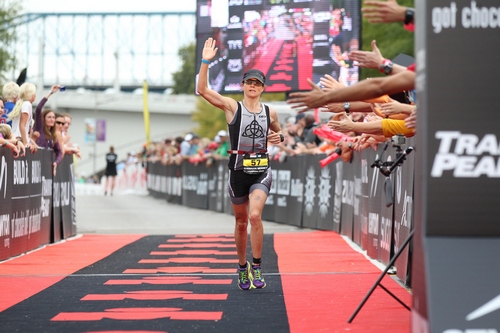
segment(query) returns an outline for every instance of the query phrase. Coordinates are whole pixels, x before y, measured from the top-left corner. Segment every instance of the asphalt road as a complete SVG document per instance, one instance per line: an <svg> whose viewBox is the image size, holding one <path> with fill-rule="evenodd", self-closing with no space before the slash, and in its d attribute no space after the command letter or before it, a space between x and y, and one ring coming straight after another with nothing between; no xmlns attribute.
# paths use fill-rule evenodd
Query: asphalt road
<svg viewBox="0 0 500 333"><path fill-rule="evenodd" d="M163 200L157 199L144 194L133 193L129 194L119 194L112 196L106 196L99 194L81 194L77 194L76 198L77 220L77 233L82 234L88 233L109 234L146 234L150 235L199 234L216 234L227 233L232 234L234 230L234 217L228 214L215 212L207 210L194 209L175 204L171 204ZM310 231L310 229L303 229L293 226L264 221L264 233L269 234L285 232L293 232Z"/></svg>

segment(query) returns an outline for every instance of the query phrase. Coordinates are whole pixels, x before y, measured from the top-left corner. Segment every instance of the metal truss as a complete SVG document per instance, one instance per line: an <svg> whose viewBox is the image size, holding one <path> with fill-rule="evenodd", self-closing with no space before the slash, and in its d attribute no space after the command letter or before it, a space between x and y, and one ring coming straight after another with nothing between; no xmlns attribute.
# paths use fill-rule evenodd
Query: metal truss
<svg viewBox="0 0 500 333"><path fill-rule="evenodd" d="M142 86L143 80L147 80L151 88L164 89L172 85L172 73L180 69L182 62L178 55L179 49L195 41L195 12L105 13L32 13L24 15L22 21L17 24L18 43L16 54L19 70L28 66L28 75L27 80L47 87L57 83L72 87L89 87L103 89L119 86L124 90L132 90Z"/></svg>

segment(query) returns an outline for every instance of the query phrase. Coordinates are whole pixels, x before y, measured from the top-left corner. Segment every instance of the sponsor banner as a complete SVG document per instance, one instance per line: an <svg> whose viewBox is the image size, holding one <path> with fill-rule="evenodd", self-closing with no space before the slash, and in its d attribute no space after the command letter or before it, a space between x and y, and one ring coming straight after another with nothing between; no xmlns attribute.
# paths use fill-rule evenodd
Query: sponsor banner
<svg viewBox="0 0 500 333"><path fill-rule="evenodd" d="M498 202L500 195L500 137L498 129L500 94L491 93L500 89L500 66L489 65L499 62L496 54L500 53L499 34L499 2L495 0L474 1L464 0L451 2L440 0L428 5L426 9L426 25L425 38L421 40L417 61L421 60L417 67L421 91L416 94L425 96L424 109L428 144L425 152L428 163L423 165L427 182L426 195L427 206L425 220L425 233L429 236L500 236L500 224L498 220L500 209ZM447 68L456 68L461 70L448 70L442 67L443 60L447 62ZM463 44L457 38L467 42L467 48L463 49ZM461 55L450 60L449 54ZM455 82L462 82L456 87Z"/></svg>
<svg viewBox="0 0 500 333"><path fill-rule="evenodd" d="M368 205L366 235L363 232L363 237L366 237L366 241L363 246L369 257L378 259L380 254L380 241L381 209L382 202L384 199L384 186L385 176L381 174L380 170L375 167L371 167L376 161L387 158L387 153L381 156L382 148L380 144L377 152L370 148L365 149L361 155L361 179L360 183L364 184L367 183L369 188L368 191Z"/></svg>
<svg viewBox="0 0 500 333"><path fill-rule="evenodd" d="M147 162L147 188L150 195L156 198L162 198L162 199L166 198L166 177L167 167L157 162ZM163 188L161 185L163 182L165 185ZM164 176L165 182L162 181ZM163 178L161 173L164 173Z"/></svg>
<svg viewBox="0 0 500 333"><path fill-rule="evenodd" d="M33 249L41 245L50 243L51 238L52 218L52 183L53 171L52 167L53 155L54 155L52 150L39 149L33 157L38 157L37 161L40 161L40 177L35 173L39 171L33 172L32 183L33 193L40 193L40 196L32 198L32 203L35 208L39 207L40 214L39 218L40 222L39 232L31 232L29 239L29 247ZM34 169L38 169L37 163L33 163ZM66 167L59 165L58 171ZM34 223L32 230L36 229L37 223ZM38 217L33 219L37 222Z"/></svg>
<svg viewBox="0 0 500 333"><path fill-rule="evenodd" d="M495 263L498 263L498 253L500 253L500 243L498 238L453 237L429 237L424 240L427 261L428 291L428 309L430 325L430 332L455 333L489 333L500 332L500 290L497 285L500 280L500 271Z"/></svg>
<svg viewBox="0 0 500 333"><path fill-rule="evenodd" d="M213 211L222 212L223 210L223 194L224 188L223 184L224 174L224 165L219 161L214 161L210 167L207 167L208 179L208 209Z"/></svg>
<svg viewBox="0 0 500 333"><path fill-rule="evenodd" d="M413 327L435 332L499 332L498 280L500 269L495 263L499 260L491 254L498 253L500 232L498 199L500 195L499 158L500 154L498 129L500 94L496 93L500 89L498 56L499 50L498 0L461 0L451 1L416 1L416 48L417 70L416 87L418 112L416 145L419 153L415 160L415 234L412 284L414 292L413 315L419 321L412 321Z"/></svg>
<svg viewBox="0 0 500 333"><path fill-rule="evenodd" d="M39 204L38 209L34 207L32 197L40 199L41 195L41 187L36 191L31 191L35 186L32 182L33 180L38 181L38 177L32 178L33 167L32 162L35 161L35 165L38 165L40 154L36 154L36 159L34 155L26 151L26 155L12 160L12 172L11 176L13 180L12 186L11 233L11 255L17 255L29 251L28 242L33 219L38 220L39 214ZM35 170L39 170L38 166L35 166Z"/></svg>
<svg viewBox="0 0 500 333"><path fill-rule="evenodd" d="M342 202L343 180L343 165L344 165L342 161L337 159L337 160L329 164L332 166L334 174L333 202L332 206L333 210L333 230L339 233L341 229L342 209ZM352 232L349 237L352 238Z"/></svg>
<svg viewBox="0 0 500 333"><path fill-rule="evenodd" d="M198 165L190 163L182 163L182 205L193 208L204 209L208 209L208 174L207 169L204 164Z"/></svg>
<svg viewBox="0 0 500 333"><path fill-rule="evenodd" d="M406 240L413 227L413 188L414 162L415 154L413 153L407 156L402 166L395 172L394 187L394 223L393 254L397 253L400 249L400 245ZM410 251L410 245L406 247L395 262L395 266L397 271L397 276L406 286L410 286L410 280L408 267ZM407 139L407 146L413 146L413 139Z"/></svg>
<svg viewBox="0 0 500 333"><path fill-rule="evenodd" d="M333 230L333 208L332 206L334 194L335 174L335 169L333 165L329 164L322 169L319 162L326 157L323 155L314 155L309 160L310 164L315 168L315 195L312 208L315 213L317 229L328 230ZM306 187L304 194L304 206L307 211L308 208L308 203L307 193L313 193Z"/></svg>
<svg viewBox="0 0 500 333"><path fill-rule="evenodd" d="M182 204L182 196L183 190L182 185L182 166L175 164L169 165L166 169L166 185L167 201L171 203Z"/></svg>
<svg viewBox="0 0 500 333"><path fill-rule="evenodd" d="M11 226L12 206L12 191L13 185L12 168L13 164L12 162L13 158L10 149L6 148L0 148L0 261L11 257L11 238L12 230Z"/></svg>
<svg viewBox="0 0 500 333"><path fill-rule="evenodd" d="M341 234L346 236L353 240L355 243L360 244L360 223L354 224L354 178L353 167L352 163L345 163L339 161L339 163L343 163L342 172L342 181L341 212L341 224L340 222L341 230Z"/></svg>
<svg viewBox="0 0 500 333"><path fill-rule="evenodd" d="M222 160L221 162L224 166L224 171L223 192L223 211L228 214L233 215L232 204L229 196L228 189L229 175L229 171L227 166L228 162L228 160Z"/></svg>
<svg viewBox="0 0 500 333"><path fill-rule="evenodd" d="M303 172L305 160L304 156L298 156L292 160L286 159L282 162L271 161L271 166L273 170L277 170L277 176L273 181L276 185L276 199L274 219L272 219L276 222L297 226L301 226L302 220L303 194L303 190L304 186L303 181Z"/></svg>
<svg viewBox="0 0 500 333"><path fill-rule="evenodd" d="M362 178L362 160L367 160L368 149L364 149L361 153L354 156L352 165L353 167L354 191L354 224L360 226L360 246L365 250L369 250L373 255L373 240L374 236L373 233L369 233L369 222L368 218L369 200L369 191L368 180L365 174ZM376 256L372 258L378 258Z"/></svg>
<svg viewBox="0 0 500 333"><path fill-rule="evenodd" d="M56 177L59 181L60 189L60 202L62 221L62 238L65 239L70 237L76 235L76 222L75 191L75 187L74 183L75 181L73 159L73 155L65 155L57 169Z"/></svg>
<svg viewBox="0 0 500 333"><path fill-rule="evenodd" d="M271 186L267 200L266 200L264 208L262 214L262 220L273 221L274 221L276 203L277 193L277 180L276 182L278 171L277 169L271 167L272 179Z"/></svg>

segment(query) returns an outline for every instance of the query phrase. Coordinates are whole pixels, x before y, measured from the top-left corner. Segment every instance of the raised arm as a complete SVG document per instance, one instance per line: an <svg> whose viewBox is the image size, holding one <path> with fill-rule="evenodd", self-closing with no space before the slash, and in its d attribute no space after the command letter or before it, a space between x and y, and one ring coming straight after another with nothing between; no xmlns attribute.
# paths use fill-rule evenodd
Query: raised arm
<svg viewBox="0 0 500 333"><path fill-rule="evenodd" d="M232 116L237 108L237 103L233 98L224 97L217 92L208 87L208 70L211 59L215 56L218 49L216 46L216 41L212 38L208 38L205 43L204 48L202 54L202 62L199 73L197 87L198 93L206 100L211 104L221 109L228 115L228 113Z"/></svg>

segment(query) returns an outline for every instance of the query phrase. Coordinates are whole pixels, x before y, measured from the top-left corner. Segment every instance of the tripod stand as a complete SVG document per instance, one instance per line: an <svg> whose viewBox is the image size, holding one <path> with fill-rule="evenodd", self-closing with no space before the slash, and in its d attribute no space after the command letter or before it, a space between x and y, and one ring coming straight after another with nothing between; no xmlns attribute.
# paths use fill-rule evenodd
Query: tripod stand
<svg viewBox="0 0 500 333"><path fill-rule="evenodd" d="M411 230L408 236L399 249L390 260L385 269L359 305L349 319L347 323L351 323L374 291L377 286L379 286L391 296L408 310L412 310L389 290L380 283L384 277L392 267L398 258L412 239L415 230ZM396 145L397 154L396 155L396 160L392 162L383 162L379 159L373 162L372 167L377 167L385 177L389 177L395 169L403 163L407 155L411 153L414 149L411 145L404 152L399 145ZM383 152L387 149L388 144L386 143Z"/></svg>
<svg viewBox="0 0 500 333"><path fill-rule="evenodd" d="M389 290L380 283L383 278L394 264L397 259L409 243L413 236L415 230L411 230L408 236L401 246L397 253L393 257L388 264L375 283L351 316L348 321L350 324L364 305L373 292L378 285L391 296L408 310L410 311L411 309Z"/></svg>

